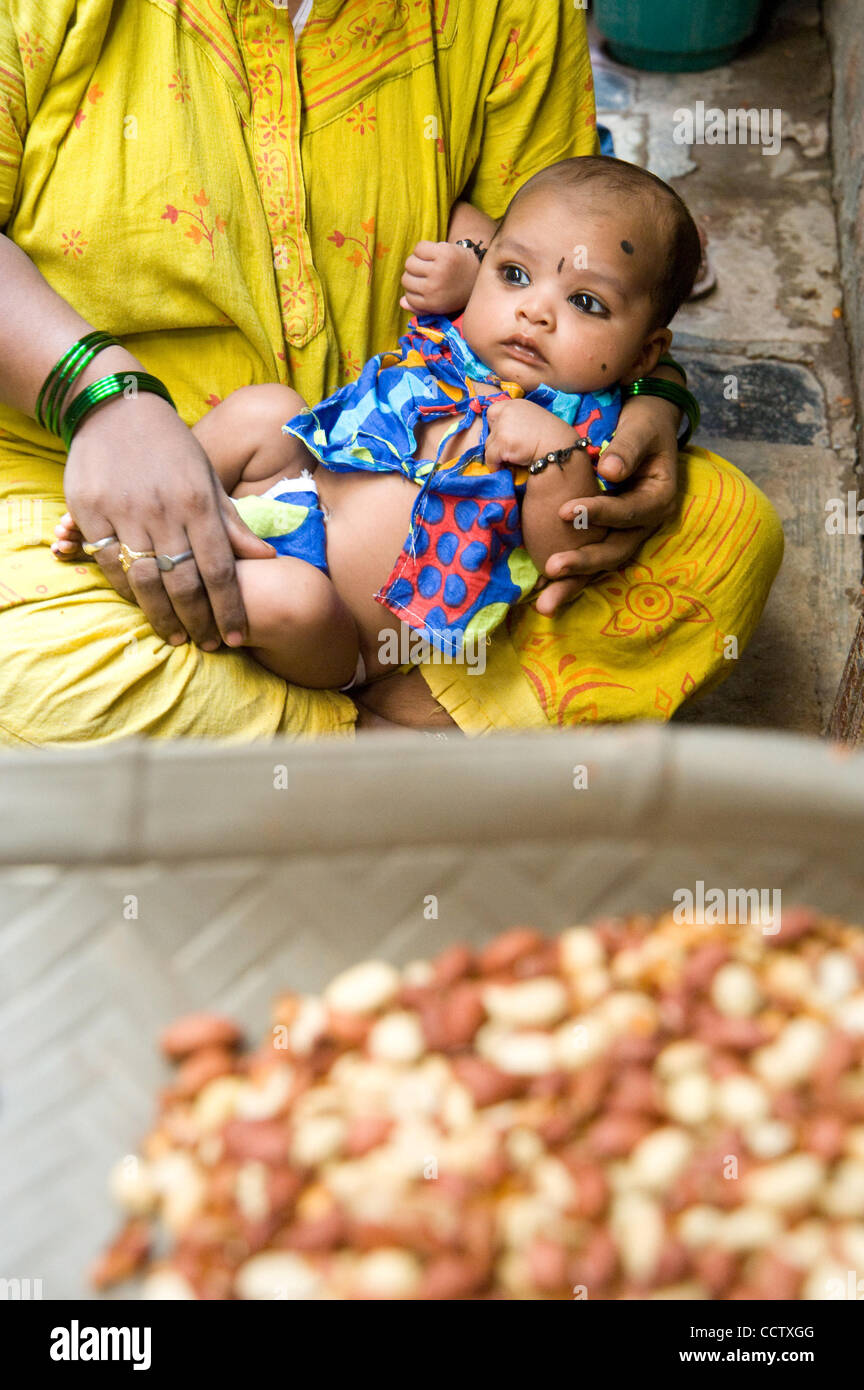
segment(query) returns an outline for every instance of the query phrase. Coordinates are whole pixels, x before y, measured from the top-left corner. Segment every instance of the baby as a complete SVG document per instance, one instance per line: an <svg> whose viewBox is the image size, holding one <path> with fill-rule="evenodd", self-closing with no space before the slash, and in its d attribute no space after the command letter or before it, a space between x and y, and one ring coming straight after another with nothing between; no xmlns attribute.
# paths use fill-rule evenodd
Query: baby
<svg viewBox="0 0 864 1390"><path fill-rule="evenodd" d="M237 561L237 574L249 624L248 646L260 662L293 684L349 689L391 671L405 625L449 660L464 658L469 643L484 642L513 605L536 589L550 556L599 538L571 503L608 487L594 472L597 459L614 432L621 406L620 385L650 373L672 340L668 323L692 287L701 254L696 228L680 197L657 177L614 158L565 159L530 178L516 193L481 260L470 247L458 249L477 277L461 317L426 312L413 318L395 350L372 358L359 377L310 410L296 391L276 384L239 388L193 427L196 435L247 524L274 545L277 559ZM416 250L431 276L455 254L449 243L422 243ZM68 516L57 529L57 554L70 555L81 536Z"/></svg>

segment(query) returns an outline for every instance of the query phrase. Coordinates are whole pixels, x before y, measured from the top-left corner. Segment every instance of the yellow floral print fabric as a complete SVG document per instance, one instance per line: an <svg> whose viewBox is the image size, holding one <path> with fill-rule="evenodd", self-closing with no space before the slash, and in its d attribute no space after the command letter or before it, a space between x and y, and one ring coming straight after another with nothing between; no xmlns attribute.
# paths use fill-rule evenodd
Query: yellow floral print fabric
<svg viewBox="0 0 864 1390"><path fill-rule="evenodd" d="M0 226L31 258L50 284L95 326L115 333L163 381L189 424L241 385L271 381L290 383L312 404L357 375L368 357L394 343L408 318L398 306L403 262L417 240L445 238L452 203L464 196L495 218L524 179L553 160L596 151L592 81L583 14L566 0L316 0L298 41L286 10L265 0L6 0L0 11ZM63 450L27 416L0 406L0 743L65 743L135 734L250 739L279 732L299 735L351 734L355 707L343 696L288 687L242 654L169 647L157 640L136 608L118 597L93 565L61 566L47 549L63 506ZM629 632L635 612L623 589L606 603L620 627L586 595L550 626L528 608L515 616L485 675L460 681L426 669L430 685L466 731L597 718L667 717L684 696L685 667L697 688L723 667L712 629L675 600L681 638L660 651L649 622ZM740 584L721 578L712 602L728 592L737 605L739 634L755 623L777 563L776 520L751 484L715 459L715 472L762 513L761 532L747 543L743 523L731 520L726 547L738 548ZM626 644L630 693L620 701L610 680L595 701L572 692L573 662L611 674ZM685 531L669 536L659 585L679 550L698 562L707 543ZM696 571L676 571L683 593L708 609L702 562ZM632 567L617 583L632 588L642 583Z"/></svg>

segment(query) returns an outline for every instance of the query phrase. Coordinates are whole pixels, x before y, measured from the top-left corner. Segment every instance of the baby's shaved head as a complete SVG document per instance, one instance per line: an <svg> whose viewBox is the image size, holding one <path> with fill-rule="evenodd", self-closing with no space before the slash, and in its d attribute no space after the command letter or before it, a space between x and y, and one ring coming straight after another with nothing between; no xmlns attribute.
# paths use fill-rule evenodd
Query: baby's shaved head
<svg viewBox="0 0 864 1390"><path fill-rule="evenodd" d="M501 232L510 213L526 195L538 193L569 195L587 190L590 185L611 196L650 199L655 213L658 236L666 243L662 273L650 292L656 312L653 327L666 326L689 295L696 277L701 256L701 250L697 228L684 202L672 188L652 173L617 158L589 156L563 160L533 175L514 193L495 236ZM633 254L634 247L625 240L619 244L626 255Z"/></svg>

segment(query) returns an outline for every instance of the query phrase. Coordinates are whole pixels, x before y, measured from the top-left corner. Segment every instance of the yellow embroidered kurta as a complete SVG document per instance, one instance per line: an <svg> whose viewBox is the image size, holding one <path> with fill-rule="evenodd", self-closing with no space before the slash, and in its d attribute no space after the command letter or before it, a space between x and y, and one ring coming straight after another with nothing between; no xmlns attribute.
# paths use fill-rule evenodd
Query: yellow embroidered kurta
<svg viewBox="0 0 864 1390"><path fill-rule="evenodd" d="M28 254L51 285L95 326L115 333L167 386L188 424L240 385L278 380L294 385L311 404L358 374L366 358L394 343L408 318L398 306L403 262L419 238L444 239L452 203L463 196L496 218L524 179L556 159L595 151L593 94L583 12L559 0L317 0L298 41L286 11L263 0L5 0L0 12L0 228ZM355 708L344 696L291 688L241 654L169 647L156 638L136 607L119 598L93 565L61 566L46 549L63 506L63 455L57 441L20 413L0 406L0 742L61 743L138 733L248 739L275 733L351 733ZM688 466L685 531L668 527L624 574L605 579L553 622L523 609L490 647L486 676L424 667L431 689L466 730L632 717L667 718L682 699L723 672L722 634L750 635L779 561L779 529L766 499L728 464L695 451Z"/></svg>

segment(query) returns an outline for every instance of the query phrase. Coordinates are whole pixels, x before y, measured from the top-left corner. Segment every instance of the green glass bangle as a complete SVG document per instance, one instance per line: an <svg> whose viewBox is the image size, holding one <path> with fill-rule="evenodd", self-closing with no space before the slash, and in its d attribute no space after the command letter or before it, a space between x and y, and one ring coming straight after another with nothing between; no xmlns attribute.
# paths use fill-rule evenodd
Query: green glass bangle
<svg viewBox="0 0 864 1390"><path fill-rule="evenodd" d="M52 396L59 383L68 372L77 355L84 350L92 343L103 336L100 331L94 331L72 344L52 368L45 380L39 393L36 404L35 415L38 422L43 428L47 428L47 423L43 415L43 404L50 387Z"/></svg>
<svg viewBox="0 0 864 1390"><path fill-rule="evenodd" d="M669 354L664 354L658 360L657 366L664 365L668 366L679 372L686 387L687 381L687 373L681 364Z"/></svg>
<svg viewBox="0 0 864 1390"><path fill-rule="evenodd" d="M117 339L108 334L100 336L100 340L90 346L80 354L70 366L70 370L57 384L46 409L46 417L49 427L53 433L60 434L62 413L70 388L83 372L93 358L109 346L122 346Z"/></svg>
<svg viewBox="0 0 864 1390"><path fill-rule="evenodd" d="M62 435L65 446L68 452L75 434L85 417L97 406L112 398L127 395L130 382L135 382L135 396L140 391L150 392L161 397L177 409L167 389L161 381L146 372L131 371L101 378L84 389L72 402L63 423Z"/></svg>
<svg viewBox="0 0 864 1390"><path fill-rule="evenodd" d="M119 340L106 332L95 330L71 345L48 374L37 398L35 415L39 424L54 433L60 434L59 422L63 403L72 384L96 354L108 346L120 346Z"/></svg>
<svg viewBox="0 0 864 1390"><path fill-rule="evenodd" d="M699 426L701 415L699 405L692 393L686 388L662 378L649 376L638 379L622 388L622 395L625 399L641 395L653 395L669 401L686 414L688 422L684 433L678 440L678 449L683 448Z"/></svg>

